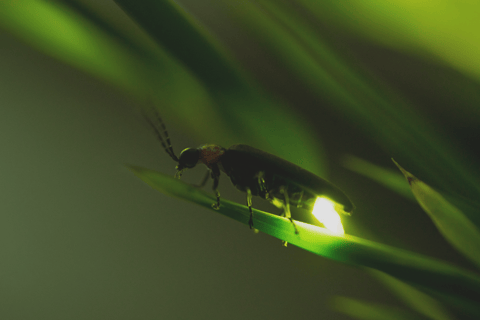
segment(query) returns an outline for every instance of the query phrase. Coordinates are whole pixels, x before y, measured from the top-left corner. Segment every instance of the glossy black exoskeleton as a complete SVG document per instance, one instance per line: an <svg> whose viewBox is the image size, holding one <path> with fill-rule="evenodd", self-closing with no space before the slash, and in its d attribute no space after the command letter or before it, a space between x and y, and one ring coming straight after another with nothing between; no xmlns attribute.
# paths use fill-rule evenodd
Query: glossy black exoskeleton
<svg viewBox="0 0 480 320"><path fill-rule="evenodd" d="M204 186L209 176L213 179L213 187L217 200L212 206L217 210L220 205L220 195L218 188L220 175L222 171L229 177L236 188L247 193L247 205L250 212L249 227L253 228L252 196L258 196L269 201L276 206L283 209L283 215L289 219L295 228L295 232L298 233L290 213L290 206L301 207L311 211L318 196L326 196L338 205L343 206L342 213L351 214L355 207L348 197L339 189L329 182L306 170L290 162L264 151L242 144L234 145L227 149L217 145L210 144L195 148L188 148L183 150L178 158L174 153L168 134L160 117L156 114L156 124L146 116L146 119L154 129L166 152L178 163L176 177L180 178L183 172L202 162L209 169L200 186ZM164 140L160 128L163 130Z"/></svg>

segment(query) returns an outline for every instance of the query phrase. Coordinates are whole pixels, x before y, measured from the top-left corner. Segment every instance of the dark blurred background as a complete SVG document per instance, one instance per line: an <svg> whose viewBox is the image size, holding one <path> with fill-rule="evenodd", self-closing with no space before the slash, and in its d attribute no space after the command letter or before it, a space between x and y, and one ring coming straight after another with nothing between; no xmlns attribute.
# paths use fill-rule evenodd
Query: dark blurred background
<svg viewBox="0 0 480 320"><path fill-rule="evenodd" d="M84 66L67 61L43 48L42 39L27 38L25 30L5 20L0 23L0 136L2 172L0 187L0 318L8 319L349 319L331 308L333 296L345 296L391 306L405 307L384 285L363 270L314 255L293 246L282 247L280 240L261 234L254 234L248 227L190 203L168 197L152 189L129 172L125 164L142 166L173 175L175 163L168 157L137 109L147 102L121 84L109 81ZM375 6L353 1L350 8L327 1L320 10L306 1L290 4L348 71L364 80L364 84L383 97L392 97L395 108L408 107L424 126L411 129L435 133L434 145L441 141L454 155L457 167L464 163L473 177L478 177L479 95L478 23L470 16L480 8L446 0L442 9L407 3L401 10L392 3ZM343 166L349 154L394 171L391 156L420 178L446 193L471 197L476 191L464 185L470 194L455 188L448 190L433 178L435 174L420 171L438 162L437 155L411 154L378 138L382 131L339 105L326 93L318 94L314 86L306 83L263 38L263 32L241 19L234 1L182 1L179 6L227 49L240 68L268 95L298 117L299 123L310 129L309 136L319 147L318 170L349 195L358 208L356 214L343 220L346 233L437 258L473 270L473 266L447 243L418 204ZM176 152L205 143L248 143L263 149L265 145L211 128L231 125L197 115L196 94L182 112L172 96L165 105L154 102L166 122ZM79 10L80 2L135 38L147 37L112 0L75 2L58 4L59 10ZM361 91L323 58L316 60L348 91ZM219 187L223 197L244 204L244 196L223 176ZM203 167L183 175L186 182L197 183L204 175ZM193 92L174 84L170 89L183 97L182 108ZM274 213L276 209L254 198L254 206ZM296 141L296 131L288 126L279 128ZM313 223L305 213L297 212L297 219ZM408 113L400 113L403 123L409 123ZM271 19L282 26L286 23L277 16ZM395 126L384 135L397 135ZM439 176L448 174L448 170L435 172ZM170 86L168 77L163 85ZM277 152L283 157L288 151Z"/></svg>

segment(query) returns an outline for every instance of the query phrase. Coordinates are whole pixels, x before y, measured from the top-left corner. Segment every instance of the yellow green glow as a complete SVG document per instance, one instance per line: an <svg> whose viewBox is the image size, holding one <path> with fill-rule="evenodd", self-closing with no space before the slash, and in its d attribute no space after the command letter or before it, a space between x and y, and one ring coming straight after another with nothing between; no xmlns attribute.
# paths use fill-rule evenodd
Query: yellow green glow
<svg viewBox="0 0 480 320"><path fill-rule="evenodd" d="M319 221L329 230L335 233L343 235L345 233L343 227L341 220L339 215L335 209L336 204L328 198L324 197L317 197L312 213L316 218Z"/></svg>

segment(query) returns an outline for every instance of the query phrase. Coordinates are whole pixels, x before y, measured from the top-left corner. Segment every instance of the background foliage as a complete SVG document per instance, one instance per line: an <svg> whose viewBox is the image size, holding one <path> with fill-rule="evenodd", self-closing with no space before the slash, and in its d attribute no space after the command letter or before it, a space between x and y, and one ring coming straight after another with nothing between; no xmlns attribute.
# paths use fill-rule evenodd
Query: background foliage
<svg viewBox="0 0 480 320"><path fill-rule="evenodd" d="M152 167L158 158L167 158L158 171L166 172L173 164L138 118L137 106L155 105L167 122L177 152L189 143L247 144L272 152L329 179L344 190L359 208L354 216L344 220L346 232L359 238L362 245L371 241L404 249L413 257L418 253L458 265L449 272L453 279L456 275L477 278L478 254L462 256L478 233L479 172L478 167L479 80L477 4L444 0L441 4L392 2L278 1L211 1L119 0L115 2L6 0L0 4L0 23L5 41L2 63L6 113L3 127L33 135L40 119L48 119L54 134L37 134L38 142L17 134L18 140L7 140L5 161L15 169L5 178L4 249L11 264L5 265L5 292L8 315L18 317L23 296L33 295L32 314L49 315L60 302L81 310L81 303L60 297L65 282L55 269L64 272L64 279L93 277L105 296L105 287L113 285L130 295L110 295L110 299L96 299L99 311L86 316L117 313L129 318L122 301L133 301L129 310L143 309L149 317L179 313L188 318L188 308L178 312L174 305L196 305L206 315L214 309L214 318L227 314L262 318L280 311L276 318L302 314L307 318L326 311L330 318L343 316L330 310L330 296L342 295L331 304L343 313L360 318L409 318L452 319L478 316L474 297L477 289L458 288L453 294L423 284L421 275L406 284L377 272L371 279L381 279L401 300L387 299L360 279L367 272L315 257L315 262L298 249L279 250L275 241L255 250L258 242L269 241L208 213L197 215L198 207L185 205L187 213L177 213L178 203L149 193L151 205L132 209L139 196L131 189L148 191L122 171L104 171L113 164L136 163ZM82 88L72 81L63 90L93 97L91 111L59 91L59 98L48 97L41 110L28 109L30 117L20 113L39 99L23 100L30 95L40 97L42 82L51 70L43 69L38 81L26 82L35 73L27 68L9 68L9 59L27 64L29 59L5 48L19 46L18 39L63 64L48 60L44 66L60 66L100 85L116 97L104 108L91 87ZM58 205L56 200L65 197L63 193L41 194L47 215L37 206L25 207L16 200L29 184L33 190L54 190L55 175L62 186L81 161L92 174L91 184L105 183L101 192L123 192L131 210L115 201L85 207L85 203L96 203L85 187L76 190L79 212ZM441 198L419 198L420 204L441 202L447 217L467 222L472 238L458 240L466 223L437 231L439 218L427 208L428 217L407 191L408 184L395 169L390 157L438 192ZM116 139L131 142L120 149L139 154L138 158L113 151L109 144L94 144L100 133L117 130ZM40 169L46 186L37 185L41 179L30 163L21 164L36 147L21 149L35 144L47 155ZM58 140L64 133L77 131L99 148L80 153L82 145ZM24 246L16 247L22 234L34 226L42 245L34 250L32 232L23 237ZM104 248L95 255L125 249L129 256L107 254L103 260L93 258L94 247ZM232 263L221 262L218 275L208 261L225 254ZM106 223L113 232L110 241L93 230ZM222 179L224 197L244 202ZM356 266L367 266L368 253L351 252L344 261L359 253ZM72 282L78 301L86 301L86 289ZM158 311L156 304L169 294L172 307ZM171 268L171 284L156 272L157 268ZM109 269L114 260L119 270L110 278L98 270ZM206 248L191 252L187 247L198 240ZM133 213L152 212L152 216L131 220ZM77 245L91 233L95 235L88 246ZM122 274L137 280L134 286L124 284ZM317 291L327 279L333 279L329 290ZM124 179L130 186L121 188L111 182ZM271 269L274 265L283 271L281 281ZM297 212L299 220L312 222L306 213ZM168 243L169 250L156 253L160 243ZM134 275L141 268L147 268L144 279ZM78 270L79 261L97 261ZM209 270L188 275L192 263L199 270ZM87 166L86 158L105 167ZM70 307L59 311L59 318L69 314ZM52 259L37 260L31 251ZM393 268L375 267L392 275ZM128 250L124 241L136 237ZM223 247L243 247L237 253ZM273 296L279 292L299 298ZM268 212L273 210L260 202L259 206ZM211 244L219 242L219 248L208 250ZM446 275L444 287L453 286ZM148 242L153 247L137 251ZM21 269L18 265L32 265L32 269ZM122 127L136 128L124 134ZM275 286L290 283L280 291ZM42 288L50 293L41 298ZM39 265L27 263L31 261L44 261ZM56 216L61 212L69 219Z"/></svg>

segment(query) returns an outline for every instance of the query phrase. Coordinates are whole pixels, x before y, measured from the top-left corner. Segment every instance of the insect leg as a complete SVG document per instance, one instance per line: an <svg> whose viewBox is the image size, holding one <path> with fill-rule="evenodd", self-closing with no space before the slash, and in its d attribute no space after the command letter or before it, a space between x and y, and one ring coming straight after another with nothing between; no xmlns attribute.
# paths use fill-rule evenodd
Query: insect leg
<svg viewBox="0 0 480 320"><path fill-rule="evenodd" d="M218 190L219 179L220 175L220 171L217 165L213 165L215 166L212 166L211 175L212 179L214 180L213 187L214 192L217 199L216 203L212 204L212 208L216 210L218 210L220 206L220 194Z"/></svg>
<svg viewBox="0 0 480 320"><path fill-rule="evenodd" d="M298 208L302 207L302 203L301 202L304 194L304 190L301 190L301 192L298 198L297 207Z"/></svg>
<svg viewBox="0 0 480 320"><path fill-rule="evenodd" d="M246 189L247 193L247 205L249 209L250 215L249 222L249 226L251 230L253 227L253 218L252 201L252 196L251 189L247 187Z"/></svg>
<svg viewBox="0 0 480 320"><path fill-rule="evenodd" d="M208 179L212 174L210 170L207 170L206 174L200 183L201 184L196 185L196 187L203 188L205 185Z"/></svg>
<svg viewBox="0 0 480 320"><path fill-rule="evenodd" d="M295 230L295 234L297 234L299 233L297 228L291 216L290 208L289 199L288 193L285 187L282 187L280 191L284 196L284 216L289 219L292 224L293 225Z"/></svg>
<svg viewBox="0 0 480 320"><path fill-rule="evenodd" d="M265 172L261 171L260 170L257 174L258 184L260 191L264 193L264 198L268 200L270 199L270 195L267 188L266 182L264 178Z"/></svg>

